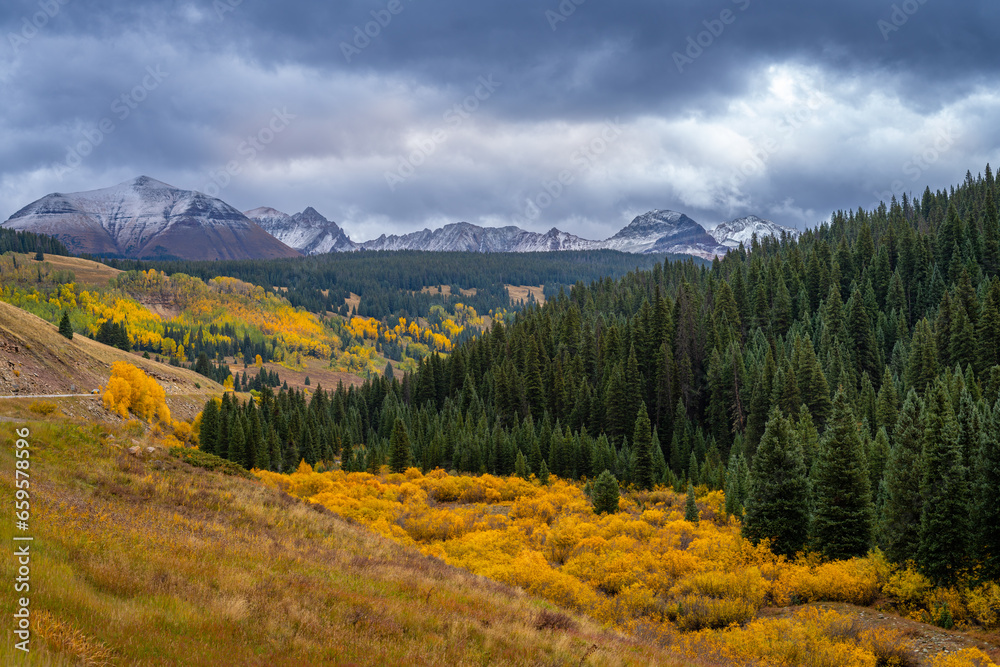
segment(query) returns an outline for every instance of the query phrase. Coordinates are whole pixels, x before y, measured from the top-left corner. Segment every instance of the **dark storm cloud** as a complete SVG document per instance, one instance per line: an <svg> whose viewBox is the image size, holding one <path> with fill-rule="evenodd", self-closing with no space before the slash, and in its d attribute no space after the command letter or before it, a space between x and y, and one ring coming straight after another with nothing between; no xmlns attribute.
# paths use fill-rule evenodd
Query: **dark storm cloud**
<svg viewBox="0 0 1000 667"><path fill-rule="evenodd" d="M92 0L40 0L0 5L0 130L0 218L47 192L102 187L143 172L182 187L219 190L219 196L242 208L269 204L292 212L312 204L362 238L457 220L547 228L553 225L588 236L609 235L630 216L651 208L682 208L707 224L751 211L788 224L814 224L835 209L871 205L878 196L947 185L998 157L995 39L1000 23L997 3L932 0L819 2L736 0L670 2L379 0L330 3L203 0L188 2L99 2ZM250 152L247 148L278 112L291 116L286 129ZM564 171L573 179L547 207L530 206ZM620 136L591 156L607 121L621 124ZM498 83L488 95L476 97L483 79ZM936 137L943 130L954 136L945 149Z"/></svg>

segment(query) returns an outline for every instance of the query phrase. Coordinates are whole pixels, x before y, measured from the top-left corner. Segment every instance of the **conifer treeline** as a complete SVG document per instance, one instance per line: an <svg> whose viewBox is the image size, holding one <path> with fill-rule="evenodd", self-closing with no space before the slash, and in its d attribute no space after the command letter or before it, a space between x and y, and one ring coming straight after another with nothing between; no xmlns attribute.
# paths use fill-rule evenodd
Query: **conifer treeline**
<svg viewBox="0 0 1000 667"><path fill-rule="evenodd" d="M105 260L106 264L127 270L145 270L152 268L171 274L178 272L208 280L219 275L229 276L270 289L275 285L285 288L282 294L293 305L320 314L330 311L388 321L402 318L428 317L431 307L460 301L482 314L512 307L505 285L546 285L546 292L558 293L558 285L569 285L580 279L588 281L605 276L620 276L637 268L648 268L663 259L663 255L648 256L601 250L595 251L533 253L485 253L400 251L372 251L326 254L294 259L195 262L187 261L154 262L130 260ZM476 294L453 297L421 291L425 287L446 286L456 295L460 289L476 288ZM357 312L348 309L345 302L352 292L362 296Z"/></svg>
<svg viewBox="0 0 1000 667"><path fill-rule="evenodd" d="M796 241L767 239L706 266L670 261L616 280L603 279L521 312L510 327L498 325L445 358L433 355L400 381L382 378L350 390L318 391L308 406L301 395L285 392L265 401L277 417L300 425L276 432L280 455L269 460L287 470L301 453L307 461L334 460L342 448L344 469L374 469L386 461L396 419L408 429L412 462L426 469L440 466L462 472L529 473L594 478L605 470L640 487L691 480L727 490L727 509L745 515L745 531L753 539L772 538L774 550L789 553L808 547L830 558L849 557L877 544L894 560L913 558L936 582L950 582L965 574L1000 577L1000 407L1000 225L997 207L998 185L988 166L984 174L948 191L925 192L920 202L906 197L874 211L840 212Z"/></svg>
<svg viewBox="0 0 1000 667"><path fill-rule="evenodd" d="M31 232L0 228L0 255L9 251L20 253L33 253L40 252L44 254L61 255L70 255L65 245L55 238L44 234L38 234Z"/></svg>

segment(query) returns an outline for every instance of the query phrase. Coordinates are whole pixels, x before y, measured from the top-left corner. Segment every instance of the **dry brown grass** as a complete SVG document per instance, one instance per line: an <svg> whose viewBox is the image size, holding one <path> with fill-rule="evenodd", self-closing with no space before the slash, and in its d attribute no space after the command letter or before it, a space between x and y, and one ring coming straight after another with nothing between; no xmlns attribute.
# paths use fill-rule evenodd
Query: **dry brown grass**
<svg viewBox="0 0 1000 667"><path fill-rule="evenodd" d="M320 360L309 357L302 357L302 368L290 368L284 365L272 362L263 363L263 367L270 371L277 372L281 380L288 383L289 388L315 390L319 384L326 390L335 390L339 382L343 382L345 387L360 386L364 383L365 379L359 375L330 369L326 360ZM245 368L242 360L230 359L228 360L230 369L233 374L246 372L249 378L256 376L260 370L255 366ZM305 385L305 377L310 378L310 385Z"/></svg>
<svg viewBox="0 0 1000 667"><path fill-rule="evenodd" d="M49 263L54 270L68 270L73 271L77 283L81 285L94 285L106 287L109 281L118 275L121 271L97 262L74 257L68 257L46 254L43 261ZM20 262L22 257L26 260L34 261L34 253L18 257Z"/></svg>
<svg viewBox="0 0 1000 667"><path fill-rule="evenodd" d="M421 289L420 292L434 295L439 294L446 296L452 296L452 290L450 285L439 285L435 286L426 286ZM470 296L475 296L478 292L477 288L463 289L465 288L459 288L461 296L469 297Z"/></svg>
<svg viewBox="0 0 1000 667"><path fill-rule="evenodd" d="M544 285L534 286L522 286L506 285L508 293L512 301L527 301L529 294L532 294L536 302L540 305L545 305L545 297L543 291Z"/></svg>
<svg viewBox="0 0 1000 667"><path fill-rule="evenodd" d="M106 383L110 375L110 368L115 361L125 361L140 368L158 381L169 395L192 395L205 396L221 392L223 387L192 371L164 364L99 343L81 335L75 335L71 341L58 334L57 327L32 314L0 301L0 342L6 345L3 355L5 359L14 363L21 372L18 381L22 394L44 394L85 393ZM7 373L6 368L0 368L0 374ZM71 392L71 385L76 385L76 392ZM0 392L6 394L12 393L7 389Z"/></svg>
<svg viewBox="0 0 1000 667"><path fill-rule="evenodd" d="M354 309L356 310L360 305L361 299L362 298L358 295L350 292L350 296L345 300L346 305L347 305L349 310Z"/></svg>
<svg viewBox="0 0 1000 667"><path fill-rule="evenodd" d="M37 654L32 664L86 663L97 664L384 665L687 664L664 649L610 632L581 616L560 612L520 591L464 572L380 537L323 509L252 482L210 473L165 456L142 460L122 454L120 443L129 437L103 426L78 426L61 422L35 422L31 425L33 517L32 608L35 612ZM12 478L0 477L0 510L12 512ZM7 448L0 452L0 468L13 469L13 454ZM13 578L13 560L1 559L0 577ZM12 613L13 596L0 597L0 613ZM3 522L0 537L10 543L12 525ZM14 424L0 424L0 437L10 438Z"/></svg>

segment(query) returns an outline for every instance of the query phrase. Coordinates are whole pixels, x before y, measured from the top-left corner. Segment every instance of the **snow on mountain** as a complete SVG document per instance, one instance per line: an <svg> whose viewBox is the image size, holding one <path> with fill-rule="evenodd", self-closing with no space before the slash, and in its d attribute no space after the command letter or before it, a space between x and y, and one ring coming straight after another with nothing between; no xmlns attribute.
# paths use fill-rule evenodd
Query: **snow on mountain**
<svg viewBox="0 0 1000 667"><path fill-rule="evenodd" d="M377 239L360 244L363 250L404 250L490 252L537 252L590 249L596 247L595 243L560 231L554 228L545 234L526 231L515 226L496 228L484 228L465 222L448 224L434 231L428 229L404 235L381 236Z"/></svg>
<svg viewBox="0 0 1000 667"><path fill-rule="evenodd" d="M327 219L310 206L303 211L290 216L272 208L262 207L245 212L246 217L256 222L267 232L283 243L307 255L322 254L332 252L356 251L358 247L336 223Z"/></svg>
<svg viewBox="0 0 1000 667"><path fill-rule="evenodd" d="M683 253L709 259L726 253L728 249L719 245L699 224L684 214L671 211L653 211L637 217L626 227L610 238L602 241L587 240L553 228L544 234L527 231L514 226L499 228L484 228L465 222L450 224L436 230L427 229L404 235L381 236L377 239L360 244L363 250L408 250L486 252L544 252L551 251L608 249L631 253Z"/></svg>
<svg viewBox="0 0 1000 667"><path fill-rule="evenodd" d="M300 254L268 234L258 225L224 202L198 192L182 190L145 176L141 176L109 188L69 194L57 193L50 194L26 206L1 225L8 228L47 234L57 237L73 252L138 258L177 257L197 260L289 257Z"/></svg>
<svg viewBox="0 0 1000 667"><path fill-rule="evenodd" d="M631 223L609 239L599 243L599 247L633 253L670 253L689 254L708 259L727 253L727 249L719 246L700 224L684 214L667 210L656 210L636 217Z"/></svg>
<svg viewBox="0 0 1000 667"><path fill-rule="evenodd" d="M781 239L782 234L787 234L790 239L796 239L802 234L799 230L782 226L754 215L750 215L727 222L721 223L709 232L718 243L729 248L737 248L742 243L746 249L751 246L751 239L755 234L759 240L769 236Z"/></svg>
<svg viewBox="0 0 1000 667"><path fill-rule="evenodd" d="M511 226L495 228L460 222L403 235L384 236L362 243L352 242L343 229L310 207L292 216L266 206L241 213L224 202L197 192L181 190L144 176L109 188L72 194L52 193L18 211L2 226L54 235L75 252L140 258L173 257L193 259L267 258L367 250L405 250L487 252L537 252L608 249L631 253L661 253L688 254L711 260L742 244L748 245L753 234L780 236L783 232L797 238L799 232L752 215L719 225L711 234L686 214L660 209L639 216L613 236L601 241L587 240L554 228L543 234Z"/></svg>

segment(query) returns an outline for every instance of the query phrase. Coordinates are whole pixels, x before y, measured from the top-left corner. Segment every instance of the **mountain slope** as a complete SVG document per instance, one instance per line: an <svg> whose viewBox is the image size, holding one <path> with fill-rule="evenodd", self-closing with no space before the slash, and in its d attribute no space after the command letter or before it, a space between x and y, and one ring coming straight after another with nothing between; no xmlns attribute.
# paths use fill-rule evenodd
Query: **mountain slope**
<svg viewBox="0 0 1000 667"><path fill-rule="evenodd" d="M116 361L125 361L140 368L153 377L164 387L168 396L198 396L202 402L210 392L221 391L221 386L190 370L140 357L97 342L79 334L69 340L59 335L56 327L36 316L7 303L0 302L0 352L4 361L0 368L0 396L52 394L86 393L107 383L111 365Z"/></svg>
<svg viewBox="0 0 1000 667"><path fill-rule="evenodd" d="M557 665L690 665L661 647L605 629L590 619L557 610L524 592L460 570L381 537L316 505L296 498L297 489L271 490L255 480L197 468L164 451L154 433L96 423L84 425L53 416L46 419L0 400L0 416L15 418L17 423L0 423L0 437L13 444L0 452L0 465L14 471L14 428L28 427L31 456L31 655L17 657L11 640L3 643L0 653L2 664L253 665ZM14 515L14 473L0 479L0 506ZM0 570L11 582L17 575L17 559L4 558ZM0 604L0 612L12 617L18 597L8 594ZM194 462L207 466L219 461L186 449ZM13 545L14 522L7 521L0 538ZM141 446L142 457L126 453L134 444Z"/></svg>
<svg viewBox="0 0 1000 667"><path fill-rule="evenodd" d="M601 247L624 252L641 253L673 253L694 255L710 260L717 255L723 255L727 252L726 248L719 246L700 224L682 213L666 210L656 210L636 217L633 221L614 236L601 243Z"/></svg>
<svg viewBox="0 0 1000 667"><path fill-rule="evenodd" d="M64 242L71 252L134 258L178 257L199 260L292 257L300 254L263 231L261 227L221 200L197 192L181 190L145 176L108 188L70 194L52 193L26 206L3 223L3 227L48 234Z"/></svg>
<svg viewBox="0 0 1000 667"><path fill-rule="evenodd" d="M465 222L451 224L432 231L428 229L401 236L382 236L375 240L362 243L361 248L367 250L407 250L485 252L536 252L607 249L630 253L673 253L688 254L710 259L717 254L724 255L728 249L719 245L699 224L684 214L668 211L653 211L636 218L626 227L610 238L602 241L587 240L553 228L544 234L527 231L514 226L499 228L484 228Z"/></svg>
<svg viewBox="0 0 1000 667"><path fill-rule="evenodd" d="M751 215L722 223L708 232L720 244L729 248L737 248L741 243L748 249L751 244L751 239L755 235L760 239L769 236L780 238L784 233L791 239L797 239L801 234L800 230L782 226L754 215Z"/></svg>
<svg viewBox="0 0 1000 667"><path fill-rule="evenodd" d="M245 212L245 216L260 225L262 229L283 243L307 255L324 254L322 253L355 251L359 248L336 223L327 219L311 207L291 216L269 207L262 207Z"/></svg>
<svg viewBox="0 0 1000 667"><path fill-rule="evenodd" d="M496 228L484 228L465 222L460 222L447 225L434 231L428 229L401 236L381 236L377 239L363 243L361 247L366 250L407 250L485 252L541 252L567 250L584 250L597 248L595 243L560 231L554 228L545 234L526 231L515 226Z"/></svg>

